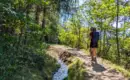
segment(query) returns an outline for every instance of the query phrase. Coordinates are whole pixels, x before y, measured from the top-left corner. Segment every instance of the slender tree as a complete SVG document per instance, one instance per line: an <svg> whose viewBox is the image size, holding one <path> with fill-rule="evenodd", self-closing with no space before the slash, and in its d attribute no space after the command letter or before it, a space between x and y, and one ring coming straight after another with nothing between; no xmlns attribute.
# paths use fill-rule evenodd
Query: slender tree
<svg viewBox="0 0 130 80"><path fill-rule="evenodd" d="M116 15L117 14L116 18L117 16L116 20L117 18L116 23L116 37L117 49L117 56L118 54L117 59L118 63L120 63L120 57L119 46L119 42L118 33L118 29L119 17L119 0L117 0L116 4L117 3L116 7L117 5L117 9L116 13L117 11Z"/></svg>

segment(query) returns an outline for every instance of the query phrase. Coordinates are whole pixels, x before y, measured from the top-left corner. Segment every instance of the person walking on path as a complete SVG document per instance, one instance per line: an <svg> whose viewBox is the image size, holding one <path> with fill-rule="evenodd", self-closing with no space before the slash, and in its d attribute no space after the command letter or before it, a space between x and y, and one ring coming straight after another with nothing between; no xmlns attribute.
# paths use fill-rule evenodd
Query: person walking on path
<svg viewBox="0 0 130 80"><path fill-rule="evenodd" d="M96 31L96 28L92 27L91 29L90 36L90 41L91 39L90 44L90 53L92 61L93 62L97 63L96 56L97 58L97 52L98 44L99 36L99 32Z"/></svg>

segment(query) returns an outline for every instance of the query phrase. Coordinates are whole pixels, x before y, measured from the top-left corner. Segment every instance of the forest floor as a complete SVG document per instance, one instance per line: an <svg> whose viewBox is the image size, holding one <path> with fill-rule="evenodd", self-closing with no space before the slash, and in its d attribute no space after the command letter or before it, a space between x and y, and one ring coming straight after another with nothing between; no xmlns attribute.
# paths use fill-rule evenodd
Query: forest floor
<svg viewBox="0 0 130 80"><path fill-rule="evenodd" d="M82 61L83 61L85 67L87 71L86 72L85 77L86 75L86 80L129 80L128 78L124 77L124 75L120 72L113 68L111 64L110 64L108 60L108 62L103 60L103 59L98 57L97 60L98 63L97 64L93 64L91 63L91 59L90 55L83 50L78 50L68 47L61 45L51 45L48 50L47 52L53 57L57 59L60 58L61 58L62 61L63 59L63 63L64 61L67 65L72 61L67 61L67 58L71 56L72 56L76 57Z"/></svg>

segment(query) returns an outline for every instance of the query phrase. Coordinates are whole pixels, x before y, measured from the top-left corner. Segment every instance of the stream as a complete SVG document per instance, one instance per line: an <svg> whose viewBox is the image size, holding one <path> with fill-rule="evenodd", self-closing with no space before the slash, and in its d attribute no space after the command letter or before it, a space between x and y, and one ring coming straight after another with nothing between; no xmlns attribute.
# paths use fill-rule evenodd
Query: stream
<svg viewBox="0 0 130 80"><path fill-rule="evenodd" d="M68 75L68 68L66 64L61 60L59 58L58 62L60 65L60 67L56 73L55 71L55 74L53 76L53 80L64 80Z"/></svg>

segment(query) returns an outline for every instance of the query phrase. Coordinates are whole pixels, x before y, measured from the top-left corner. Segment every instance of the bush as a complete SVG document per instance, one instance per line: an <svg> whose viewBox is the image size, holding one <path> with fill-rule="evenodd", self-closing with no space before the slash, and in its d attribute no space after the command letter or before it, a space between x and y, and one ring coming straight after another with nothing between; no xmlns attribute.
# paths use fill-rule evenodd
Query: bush
<svg viewBox="0 0 130 80"><path fill-rule="evenodd" d="M53 73L55 72L59 65L58 66L57 61L45 53L45 48L46 50L47 46L45 43L39 42L36 40L35 40L31 43L32 42L25 44L27 45L21 44L16 45L17 43L17 41L12 42L11 40L14 40L11 37L7 39L3 37L2 39L1 37L0 44L1 44L0 47L0 80L32 80L52 80ZM15 42L15 46L14 44Z"/></svg>
<svg viewBox="0 0 130 80"><path fill-rule="evenodd" d="M66 28L70 30L66 30L62 28L63 29L60 29L59 35L59 39L61 43L72 47L75 48L79 47L82 48L86 49L88 48L87 44L88 46L89 38L87 37L89 33L88 30L87 28L81 28L80 31L81 31L80 36L80 46L79 43L79 34L77 30L76 28L76 30L72 28L75 26L70 26L69 25L70 29L68 27ZM87 31L88 33L86 33Z"/></svg>
<svg viewBox="0 0 130 80"><path fill-rule="evenodd" d="M83 62L82 62L79 60L78 60L73 63L69 65L69 67L68 78L64 79L67 80L67 79L70 80L85 80L85 74L86 70L84 66L83 67Z"/></svg>

